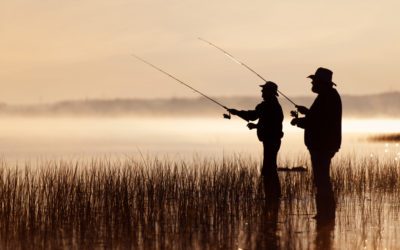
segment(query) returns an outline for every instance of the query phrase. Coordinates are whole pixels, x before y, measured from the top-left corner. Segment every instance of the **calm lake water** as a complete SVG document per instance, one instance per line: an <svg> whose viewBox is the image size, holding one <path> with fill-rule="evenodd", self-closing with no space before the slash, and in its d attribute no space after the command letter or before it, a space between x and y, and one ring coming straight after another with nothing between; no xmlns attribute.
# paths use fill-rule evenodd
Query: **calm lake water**
<svg viewBox="0 0 400 250"><path fill-rule="evenodd" d="M4 160L14 162L35 161L39 159L86 159L94 157L125 158L140 155L166 157L170 159L190 158L194 156L219 158L227 155L236 154L250 155L256 157L261 157L262 145L257 139L255 130L248 130L244 121L238 119L226 120L217 118L141 118L129 117L107 118L17 118L3 118L0 127L0 151ZM343 123L343 140L342 147L338 155L355 154L361 156L396 158L400 151L399 143L372 143L365 140L369 136L383 133L400 132L400 120L376 119L352 120L346 119ZM288 120L284 122L284 137L279 155L280 161L294 161L299 157L307 155L307 151L303 143L303 130L290 125Z"/></svg>
<svg viewBox="0 0 400 250"><path fill-rule="evenodd" d="M398 142L370 142L366 138L379 134L400 132L400 120L346 119L343 123L343 145L333 164L332 176L337 197L336 220L327 222L312 219L316 212L311 172L279 172L284 195L278 205L270 207L259 200L244 199L225 204L225 197L206 206L209 215L204 216L204 208L191 208L191 198L180 204L183 197L167 200L170 205L161 202L159 211L152 213L153 205L126 210L138 217L131 223L138 223L125 235L114 229L116 238L109 237L108 231L102 237L96 227L88 226L88 237L81 228L73 228L71 235L65 234L50 240L58 247L67 249L71 246L88 246L101 248L113 248L105 243L109 240L118 246L137 247L144 249L263 249L267 246L272 249L400 249L400 244L397 239L400 229L399 205L400 189L398 185L400 148ZM0 150L3 161L12 165L29 163L47 168L46 160L71 160L73 168L75 160L84 161L96 158L121 160L145 157L154 160L154 156L172 161L200 159L204 158L221 159L225 156L241 156L261 159L262 145L257 139L255 131L248 131L245 122L238 119L227 120L216 118L143 118L129 117L107 118L3 118L0 127ZM291 167L303 162L309 157L303 142L303 130L292 126L285 120L282 145L279 155L279 165ZM22 243L20 238L8 240L8 232L0 232L4 239L0 240L0 247L21 246L30 246L31 240ZM64 232L61 225L55 232ZM194 217L190 217L192 212L199 212ZM81 220L76 225L86 225ZM2 216L1 223L8 220ZM145 188L137 185L130 188ZM32 237L43 237L34 233ZM52 186L47 192L55 191ZM90 175L91 178L103 175ZM220 209L221 204L228 205ZM124 224L117 223L123 228Z"/></svg>

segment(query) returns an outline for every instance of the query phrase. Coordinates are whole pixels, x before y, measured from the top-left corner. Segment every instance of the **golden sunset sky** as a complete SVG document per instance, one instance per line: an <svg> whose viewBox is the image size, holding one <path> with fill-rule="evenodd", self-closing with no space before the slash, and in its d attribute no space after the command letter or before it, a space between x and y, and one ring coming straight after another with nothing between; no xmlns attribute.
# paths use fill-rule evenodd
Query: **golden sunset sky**
<svg viewBox="0 0 400 250"><path fill-rule="evenodd" d="M131 52L139 55L173 74L211 96L247 95L258 96L260 79L225 57L222 53L198 40L197 37L202 37L215 43L245 62L266 78L278 83L281 91L290 96L310 94L309 81L305 78L320 65L334 70L334 79L341 94L364 94L400 90L400 14L400 1L353 0L317 1L218 0L212 1L188 0L19 0L1 0L0 8L0 102L17 103L53 102L59 100L93 98L124 98L197 97L197 95L132 57Z"/></svg>

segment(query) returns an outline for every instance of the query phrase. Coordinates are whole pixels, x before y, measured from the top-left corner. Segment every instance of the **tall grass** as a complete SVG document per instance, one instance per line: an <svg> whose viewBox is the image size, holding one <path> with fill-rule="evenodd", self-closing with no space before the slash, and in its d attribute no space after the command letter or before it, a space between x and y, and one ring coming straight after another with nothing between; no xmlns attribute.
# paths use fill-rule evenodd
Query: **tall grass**
<svg viewBox="0 0 400 250"><path fill-rule="evenodd" d="M270 201L264 197L263 187L259 177L259 162L253 159L236 156L218 161L213 159L199 159L190 162L153 159L132 159L121 161L101 159L84 162L52 161L43 162L38 166L11 167L3 163L0 169L0 248L16 249L20 248L57 249L127 248L140 249L239 249L255 249L267 247L291 249L314 248L315 222L311 218L315 213L312 177L310 172L291 173L287 172L280 173L283 197L279 206L271 207ZM334 160L331 174L338 203L337 228L345 230L356 225L366 230L362 236L353 235L354 239L339 231L335 234L340 241L335 241L337 246L364 247L366 238L378 246L400 246L395 238L396 226L400 225L398 214L400 207L397 203L400 197L400 171L398 162L367 159L354 161L351 156ZM307 159L299 159L299 165L307 164ZM393 219L388 223L387 218Z"/></svg>

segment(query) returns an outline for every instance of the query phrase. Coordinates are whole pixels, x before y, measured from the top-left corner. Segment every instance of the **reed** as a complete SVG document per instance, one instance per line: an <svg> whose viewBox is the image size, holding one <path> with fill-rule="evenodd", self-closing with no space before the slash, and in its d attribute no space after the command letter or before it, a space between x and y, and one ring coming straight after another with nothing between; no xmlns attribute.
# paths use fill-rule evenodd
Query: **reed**
<svg viewBox="0 0 400 250"><path fill-rule="evenodd" d="M273 244L276 248L296 249L313 247L315 223L311 218L315 213L314 192L311 172L281 172L280 176L283 195L280 205L274 208L264 196L263 189L259 176L259 161L237 155L220 160L201 158L191 161L174 161L165 159L147 158L122 160L94 159L88 162L46 161L36 166L8 166L4 162L0 167L0 248L5 249L18 249L22 248L53 249L131 248L138 249L212 249L216 248L231 249L255 249ZM367 238L377 247L400 246L395 240L397 231L392 228L399 226L400 168L397 162L366 158L361 160L348 156L334 160L331 174L338 203L336 226L342 230L355 226L366 230L361 236L354 235L355 240L338 231L336 246L363 247ZM308 159L304 157L297 160L296 165L307 165ZM387 222L388 217L393 219L392 223Z"/></svg>

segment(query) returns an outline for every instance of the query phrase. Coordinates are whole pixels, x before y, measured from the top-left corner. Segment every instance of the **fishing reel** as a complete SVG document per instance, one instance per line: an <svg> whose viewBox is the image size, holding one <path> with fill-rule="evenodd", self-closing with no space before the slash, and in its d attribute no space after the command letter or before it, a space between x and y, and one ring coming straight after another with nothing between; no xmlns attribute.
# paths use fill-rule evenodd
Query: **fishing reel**
<svg viewBox="0 0 400 250"><path fill-rule="evenodd" d="M290 111L290 113L291 117L296 118L298 118L299 115L298 111L294 110Z"/></svg>
<svg viewBox="0 0 400 250"><path fill-rule="evenodd" d="M296 119L298 118L299 114L300 113L296 110L294 110L290 111L291 118L292 116L293 118L291 122L290 121L291 125L295 126L296 124Z"/></svg>
<svg viewBox="0 0 400 250"><path fill-rule="evenodd" d="M225 119L231 119L231 113L228 112L226 115L224 112L223 117Z"/></svg>

